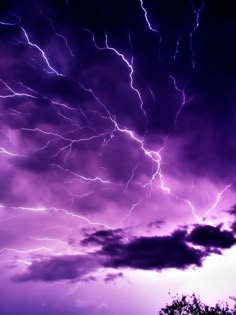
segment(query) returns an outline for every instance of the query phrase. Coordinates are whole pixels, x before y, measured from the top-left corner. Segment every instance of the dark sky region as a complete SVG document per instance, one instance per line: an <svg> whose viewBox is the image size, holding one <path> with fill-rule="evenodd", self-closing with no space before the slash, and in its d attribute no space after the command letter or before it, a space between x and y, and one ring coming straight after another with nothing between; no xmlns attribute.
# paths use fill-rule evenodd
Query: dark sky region
<svg viewBox="0 0 236 315"><path fill-rule="evenodd" d="M90 315L94 314L115 315L125 314L134 315L154 314L171 299L169 294L196 292L206 303L215 303L235 294L236 234L236 161L236 88L236 14L233 1L204 0L200 1L176 0L128 0L4 1L0 3L0 251L0 315Z"/></svg>

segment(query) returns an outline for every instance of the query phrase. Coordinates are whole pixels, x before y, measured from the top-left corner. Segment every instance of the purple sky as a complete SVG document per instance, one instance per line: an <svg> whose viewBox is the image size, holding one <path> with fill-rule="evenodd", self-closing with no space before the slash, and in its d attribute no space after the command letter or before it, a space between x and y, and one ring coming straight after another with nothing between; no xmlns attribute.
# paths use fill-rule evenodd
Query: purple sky
<svg viewBox="0 0 236 315"><path fill-rule="evenodd" d="M98 314L113 315L128 314L133 315L154 314L170 300L170 295L196 292L207 304L227 299L235 294L236 235L235 126L236 121L235 92L236 19L232 0L225 4L215 1L153 1L149 0L111 1L106 0L58 1L2 1L0 7L0 263L1 272L0 291L0 315L51 315Z"/></svg>

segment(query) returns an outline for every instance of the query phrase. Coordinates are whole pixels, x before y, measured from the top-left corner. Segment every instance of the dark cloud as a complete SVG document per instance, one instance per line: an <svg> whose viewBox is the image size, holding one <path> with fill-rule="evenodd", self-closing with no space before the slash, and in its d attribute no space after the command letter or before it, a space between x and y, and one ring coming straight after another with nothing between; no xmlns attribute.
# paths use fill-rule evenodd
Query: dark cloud
<svg viewBox="0 0 236 315"><path fill-rule="evenodd" d="M236 221L234 221L231 225L231 227L232 231L236 232Z"/></svg>
<svg viewBox="0 0 236 315"><path fill-rule="evenodd" d="M28 268L27 272L15 276L13 280L19 282L38 280L49 282L65 279L71 280L78 279L82 281L88 282L97 280L94 276L90 274L100 268L115 268L113 269L125 268L149 270L154 270L159 271L165 269L174 268L182 270L192 266L201 267L204 259L212 254L221 254L221 250L232 247L235 243L235 239L231 231L221 230L221 226L196 225L189 233L184 229L175 230L172 234L164 236L136 237L129 237L125 230L120 229L114 230L100 230L90 233L85 230L85 238L80 242L84 247L96 245L100 247L91 255L81 255L67 256L43 258L42 260L33 262ZM123 272L109 273L104 278L105 282L113 281L123 277ZM202 246L201 249L193 247L189 243Z"/></svg>
<svg viewBox="0 0 236 315"><path fill-rule="evenodd" d="M210 225L200 226L198 225L193 229L189 235L188 234L187 240L193 244L207 247L224 248L229 248L235 245L236 240L232 232L231 231L221 230L220 226L215 227Z"/></svg>
<svg viewBox="0 0 236 315"><path fill-rule="evenodd" d="M118 272L120 273L110 273L106 274L105 278L104 279L105 282L114 282L116 280L123 278L124 276L122 272Z"/></svg>
<svg viewBox="0 0 236 315"><path fill-rule="evenodd" d="M85 245L94 244L101 246L101 250L97 254L106 256L105 267L111 267L116 268L123 267L127 267L135 269L156 270L160 270L170 268L184 269L191 266L201 266L204 258L211 254L221 254L221 249L230 248L235 244L235 239L231 231L221 230L220 226L215 227L207 225L205 226L197 225L188 234L187 229L181 229L174 231L171 235L165 236L139 237L129 239L123 230L104 230L98 231L87 236L82 243ZM188 244L204 246L202 249L196 249Z"/></svg>
<svg viewBox="0 0 236 315"><path fill-rule="evenodd" d="M95 245L116 244L120 243L120 242L124 237L124 232L122 229L118 229L116 230L100 230L90 234L88 233L81 243L83 245L91 245L89 244Z"/></svg>
<svg viewBox="0 0 236 315"><path fill-rule="evenodd" d="M93 282L97 280L97 278L95 276L91 275L84 277L81 279L79 280L82 280L84 282Z"/></svg>
<svg viewBox="0 0 236 315"><path fill-rule="evenodd" d="M72 256L49 257L44 259L40 261L33 262L25 273L14 276L13 280L17 282L33 281L38 280L48 282L56 281L65 279L70 280L84 277L89 273L95 270L99 266L98 261L95 257L87 256L76 255Z"/></svg>
<svg viewBox="0 0 236 315"><path fill-rule="evenodd" d="M184 230L180 230L174 231L170 236L161 236L128 238L124 231L120 230L101 230L87 236L82 242L83 245L95 244L101 246L101 249L96 253L99 255L105 256L106 260L104 266L116 268L123 267L127 267L135 269L156 270L160 270L168 268L173 268L184 269L190 266L201 266L202 261L209 253L205 250L196 249L190 246L186 242L186 236L187 232Z"/></svg>
<svg viewBox="0 0 236 315"><path fill-rule="evenodd" d="M228 212L232 215L236 215L236 203L235 206L234 204Z"/></svg>
<svg viewBox="0 0 236 315"><path fill-rule="evenodd" d="M14 164L14 166L27 170L27 171L39 173L42 172L48 172L50 168L49 165L50 159L44 155L43 154L39 155L33 154L32 155L25 158L15 158L12 163Z"/></svg>
<svg viewBox="0 0 236 315"><path fill-rule="evenodd" d="M157 219L148 223L148 228L153 229L159 229L165 222L165 220L161 218L162 219Z"/></svg>
<svg viewBox="0 0 236 315"><path fill-rule="evenodd" d="M186 244L183 238L178 235L173 235L169 236L140 237L127 244L114 244L104 245L101 253L108 257L105 265L113 268L126 267L135 269L154 270L159 270L171 268L184 269L190 266L201 266L203 258L209 255L205 252L191 247Z"/></svg>

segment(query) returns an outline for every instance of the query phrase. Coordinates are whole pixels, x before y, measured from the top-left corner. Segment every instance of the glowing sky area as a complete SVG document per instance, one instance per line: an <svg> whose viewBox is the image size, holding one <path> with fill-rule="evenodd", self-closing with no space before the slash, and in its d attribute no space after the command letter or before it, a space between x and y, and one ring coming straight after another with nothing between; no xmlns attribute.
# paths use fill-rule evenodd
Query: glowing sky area
<svg viewBox="0 0 236 315"><path fill-rule="evenodd" d="M0 270L0 315L90 315L94 314L115 315L153 315L170 300L169 294L196 293L209 304L235 296L236 232L236 162L236 116L235 97L236 15L233 7L234 1L143 0L11 1L0 2Z"/></svg>

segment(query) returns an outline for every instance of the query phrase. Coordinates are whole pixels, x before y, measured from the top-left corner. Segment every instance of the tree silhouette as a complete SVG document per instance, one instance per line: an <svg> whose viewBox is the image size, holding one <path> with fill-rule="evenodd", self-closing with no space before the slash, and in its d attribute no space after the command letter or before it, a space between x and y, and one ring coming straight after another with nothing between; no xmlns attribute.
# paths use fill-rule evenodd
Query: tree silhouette
<svg viewBox="0 0 236 315"><path fill-rule="evenodd" d="M172 304L168 304L163 308L161 309L159 315L236 315L236 305L232 310L227 303L216 304L215 306L210 306L206 305L200 301L200 299L194 294L192 295L184 295L180 297L178 295L174 297L171 303Z"/></svg>

